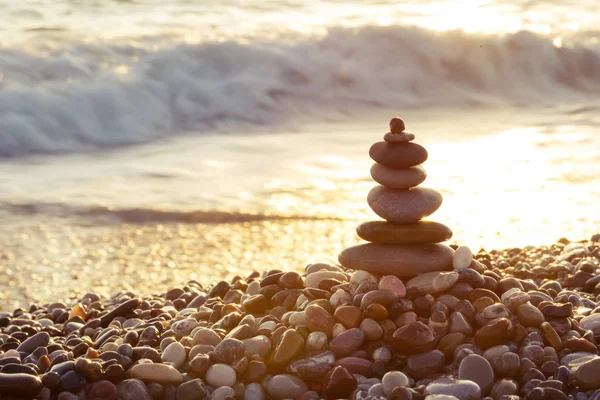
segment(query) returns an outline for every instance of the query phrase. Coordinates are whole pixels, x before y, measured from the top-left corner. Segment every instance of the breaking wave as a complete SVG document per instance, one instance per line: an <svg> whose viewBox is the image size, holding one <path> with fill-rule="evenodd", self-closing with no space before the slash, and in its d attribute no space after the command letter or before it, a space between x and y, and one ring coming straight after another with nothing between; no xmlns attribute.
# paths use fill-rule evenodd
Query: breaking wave
<svg viewBox="0 0 600 400"><path fill-rule="evenodd" d="M542 106L570 100L585 101L600 95L600 50L592 45L577 44L555 47L551 39L528 32L493 36L474 35L458 32L434 32L412 27L371 27L356 29L334 28L323 36L291 41L216 42L195 44L165 43L158 45L95 43L77 43L39 52L16 49L0 49L0 156L19 156L28 154L79 151L141 143L179 134L200 134L208 130L238 131L240 125L270 125L300 115L318 119L363 109L440 106Z"/></svg>

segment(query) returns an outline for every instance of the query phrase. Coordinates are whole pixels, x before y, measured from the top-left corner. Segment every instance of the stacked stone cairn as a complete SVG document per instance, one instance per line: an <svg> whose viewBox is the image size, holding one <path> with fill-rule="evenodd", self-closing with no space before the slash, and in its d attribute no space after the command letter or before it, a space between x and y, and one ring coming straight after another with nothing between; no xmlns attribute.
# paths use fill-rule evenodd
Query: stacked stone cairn
<svg viewBox="0 0 600 400"><path fill-rule="evenodd" d="M447 246L439 243L452 238L452 230L440 223L421 220L436 211L442 205L442 195L436 190L419 186L426 178L426 173L421 164L427 160L428 152L424 147L412 142L415 138L414 134L405 132L405 123L400 118L393 118L390 123L390 132L384 135L384 141L377 142L372 145L369 154L375 162L371 169L371 176L379 184L370 191L367 198L368 204L374 212L386 221L368 221L357 228L357 232L360 237L372 243L355 246L344 250L339 257L340 263L347 268L397 276L401 278L413 278L421 274L433 272L435 276L448 276L450 286L453 275L436 274L438 272L452 269L454 250Z"/></svg>
<svg viewBox="0 0 600 400"><path fill-rule="evenodd" d="M432 190L418 187L425 175L419 164L425 161L427 154L396 119L385 143L374 145L371 152L376 161L372 176L384 186L376 188L368 198L375 211L389 221L362 224L358 234L372 243L345 250L340 257L343 266L320 263L308 265L303 273L274 269L238 276L205 287L194 280L159 294L140 296L125 290L107 298L91 292L70 303L54 302L0 313L0 399L86 400L280 400L357 399L384 400L596 400L600 399L600 360L597 343L600 338L600 234L577 244L565 239L547 246L481 251L474 256L467 247L439 245L452 234L442 225L420 220L438 208L442 198ZM391 164L397 157L405 162Z"/></svg>

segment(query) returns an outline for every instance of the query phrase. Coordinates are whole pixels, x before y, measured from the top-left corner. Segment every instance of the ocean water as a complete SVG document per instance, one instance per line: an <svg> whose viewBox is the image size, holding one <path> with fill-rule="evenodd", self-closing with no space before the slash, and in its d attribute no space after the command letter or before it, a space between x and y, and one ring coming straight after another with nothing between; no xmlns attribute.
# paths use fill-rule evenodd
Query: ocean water
<svg viewBox="0 0 600 400"><path fill-rule="evenodd" d="M425 185L442 191L445 204L430 218L445 223L455 231L454 241L476 249L548 244L561 237L582 240L600 229L600 33L597 29L600 6L596 1L422 1L219 1L54 1L51 6L40 0L0 1L0 125L0 266L7 277L0 305L8 306L93 290L107 292L121 288L156 290L191 277L206 281L259 268L297 268L319 259L333 260L343 247L358 241L353 226L375 217L365 200L371 186L368 147L384 135L389 118L400 115L429 152Z"/></svg>

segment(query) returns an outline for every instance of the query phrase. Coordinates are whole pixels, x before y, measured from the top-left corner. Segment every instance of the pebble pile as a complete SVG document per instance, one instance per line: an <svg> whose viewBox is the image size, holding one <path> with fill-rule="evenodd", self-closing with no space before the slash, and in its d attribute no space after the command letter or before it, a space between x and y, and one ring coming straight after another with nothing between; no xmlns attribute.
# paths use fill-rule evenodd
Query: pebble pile
<svg viewBox="0 0 600 400"><path fill-rule="evenodd" d="M564 240L547 247L529 247L477 253L469 261L469 268L456 269L457 279L440 293L430 278L421 278L409 287L395 275L379 275L326 264L308 265L304 274L274 270L221 282L206 288L194 281L159 295L138 297L131 293L119 293L105 300L90 292L73 304L53 303L0 314L0 398L79 399L179 399L358 399L433 400L600 399L600 359L597 342L600 338L600 234L589 241L574 244Z"/></svg>
<svg viewBox="0 0 600 400"><path fill-rule="evenodd" d="M353 246L343 251L339 257L340 264L348 268L386 275L394 275L402 279L411 278L424 273L452 270L453 249L440 243L452 238L452 231L442 223L421 220L434 213L442 204L442 195L436 190L419 186L426 178L426 173L421 164L427 160L428 152L424 147L412 142L415 138L414 134L405 132L405 123L400 118L393 118L390 122L390 132L384 136L384 141L374 143L368 152L375 163L371 169L371 176L379 184L370 191L367 198L368 203L372 210L386 221L372 221L361 224L357 229L358 236L372 243Z"/></svg>

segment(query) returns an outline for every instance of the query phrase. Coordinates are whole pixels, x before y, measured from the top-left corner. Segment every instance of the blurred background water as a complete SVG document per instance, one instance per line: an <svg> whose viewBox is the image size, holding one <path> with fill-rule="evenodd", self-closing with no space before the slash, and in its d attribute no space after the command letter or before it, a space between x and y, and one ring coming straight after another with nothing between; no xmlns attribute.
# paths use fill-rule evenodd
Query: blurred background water
<svg viewBox="0 0 600 400"><path fill-rule="evenodd" d="M344 246L359 241L353 232L357 222L375 218L365 202L370 187L368 146L382 137L392 116L401 116L430 154L425 185L441 190L445 204L431 218L445 223L455 231L454 241L476 249L548 244L561 237L582 240L599 229L600 33L597 28L600 6L596 1L437 1L373 2L329 1L224 1L216 4L200 1L0 1L0 137L0 267L6 277L0 305L5 307L93 290L109 293L120 288L159 290L192 277L205 282L254 269L297 268L318 259L333 260Z"/></svg>

